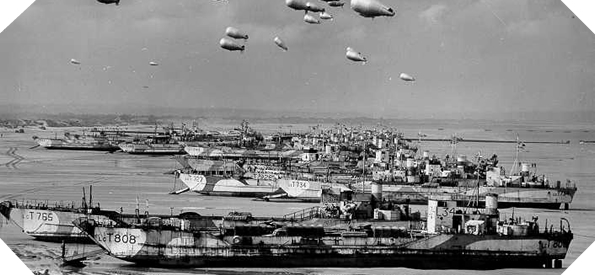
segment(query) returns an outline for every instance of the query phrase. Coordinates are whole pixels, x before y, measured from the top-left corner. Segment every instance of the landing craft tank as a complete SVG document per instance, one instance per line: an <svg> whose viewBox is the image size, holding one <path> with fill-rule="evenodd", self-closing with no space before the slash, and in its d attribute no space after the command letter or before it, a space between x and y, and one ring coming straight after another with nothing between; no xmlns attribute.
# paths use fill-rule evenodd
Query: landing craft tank
<svg viewBox="0 0 595 275"><path fill-rule="evenodd" d="M205 195L224 196L260 198L269 195L284 193L279 188L274 180L235 177L224 175L225 171L211 171L198 174L190 174L178 172L178 176L183 183L188 187L190 191Z"/></svg>
<svg viewBox="0 0 595 275"><path fill-rule="evenodd" d="M395 15L395 11L391 8L387 6L376 0L351 0L351 8L360 15L364 17L372 18L380 16L384 16L391 17Z"/></svg>
<svg viewBox="0 0 595 275"><path fill-rule="evenodd" d="M301 150L261 150L239 149L229 148L227 147L213 148L198 146L185 146L184 150L191 156L203 158L214 158L237 159L243 159L248 158L252 159L283 160L300 160L303 153Z"/></svg>
<svg viewBox="0 0 595 275"><path fill-rule="evenodd" d="M38 145L47 149L64 150L82 150L103 151L114 152L120 149L115 143L103 137L78 136L74 135L65 135L65 138L40 138L34 135L33 139Z"/></svg>
<svg viewBox="0 0 595 275"><path fill-rule="evenodd" d="M438 220L435 202L428 205L428 230L375 226L373 222L367 226L345 228L269 222L252 225L242 221L238 223L222 221L219 227L196 223L191 220L176 218L165 218L143 223L122 223L115 226L105 225L101 222L83 218L75 221L76 225L111 256L141 265L154 266L187 267L400 267L427 269L482 269L551 267L554 260L554 267L561 267L573 237L568 223L561 223L557 231L550 229L540 230L535 220L523 223L499 220L499 213L466 212L462 208L450 216L451 227L437 226Z"/></svg>
<svg viewBox="0 0 595 275"><path fill-rule="evenodd" d="M242 39L246 40L250 37L248 35L236 28L232 27L227 27L225 31L226 35L232 38L238 39Z"/></svg>
<svg viewBox="0 0 595 275"><path fill-rule="evenodd" d="M176 171L178 178L187 186L186 190L208 195L247 197L261 198L265 200L277 199L284 200L288 199L306 202L317 202L321 201L322 190L328 188L334 188L342 190L348 190L345 184L332 183L316 180L314 176L307 173L289 172L278 166L257 164L246 164L242 167L232 162L188 159L187 164L193 168L195 172L191 173Z"/></svg>
<svg viewBox="0 0 595 275"><path fill-rule="evenodd" d="M307 15L304 15L304 20L306 23L313 24L320 24L320 21L313 16L309 14L305 14Z"/></svg>
<svg viewBox="0 0 595 275"><path fill-rule="evenodd" d="M275 37L273 41L274 41L274 43L280 48L284 50L282 51L287 51L288 49L288 48L284 42L285 41L282 41L279 37Z"/></svg>
<svg viewBox="0 0 595 275"><path fill-rule="evenodd" d="M230 39L226 38L221 38L221 40L219 42L221 48L231 51L239 51L243 52L245 50L245 46L243 45L241 45Z"/></svg>
<svg viewBox="0 0 595 275"><path fill-rule="evenodd" d="M82 217L91 217L96 220L108 223L115 221L111 218L118 216L120 213L100 209L98 204L95 208L92 205L92 192L90 195L88 204L83 191L83 203L76 207L74 202L66 204L60 203L51 203L39 201L5 201L0 203L0 214L17 226L26 234L38 240L54 242L90 242L86 235L73 225L73 221Z"/></svg>
<svg viewBox="0 0 595 275"><path fill-rule="evenodd" d="M88 215L94 219L111 221L106 215L100 213L99 209L95 209L69 206L49 206L44 203L22 203L6 201L0 204L0 213L7 219L12 222L26 234L36 239L44 241L57 242L65 241L68 242L89 242L88 237L71 223L75 220ZM112 214L117 214L113 211Z"/></svg>
<svg viewBox="0 0 595 275"><path fill-rule="evenodd" d="M126 153L133 154L158 155L173 155L184 154L183 145L174 143L175 144L156 144L137 142L126 142L118 144L118 145L121 150Z"/></svg>

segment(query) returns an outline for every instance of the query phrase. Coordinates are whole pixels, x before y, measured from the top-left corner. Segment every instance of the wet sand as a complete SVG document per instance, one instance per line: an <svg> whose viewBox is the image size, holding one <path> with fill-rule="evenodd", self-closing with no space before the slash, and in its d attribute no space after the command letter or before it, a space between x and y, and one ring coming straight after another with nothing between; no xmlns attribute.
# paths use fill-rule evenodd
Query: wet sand
<svg viewBox="0 0 595 275"><path fill-rule="evenodd" d="M93 184L93 200L100 203L102 208L115 210L121 207L127 212L134 212L138 196L141 211L164 214L192 211L205 215L224 215L231 211L249 211L256 215L277 216L313 206L309 203L273 203L261 202L246 198L203 196L191 193L172 195L166 194L175 188L181 188L183 184L164 172L181 167L171 157L163 156L157 157L86 151L56 151L36 148L31 136L52 137L54 132L61 134L65 129L50 129L45 131L34 129L25 129L25 134L19 134L7 129L0 129L4 136L0 140L0 201L11 199L26 200L75 202L80 204L83 188ZM515 215L527 218L538 214L541 226L546 222L557 224L560 217L569 218L575 236L563 266L569 266L595 239L595 204L591 199L595 194L594 182L595 178L595 144L578 145L578 140L595 140L595 130L593 126L536 124L526 125L497 123L476 125L472 123L447 125L415 122L398 126L409 137L416 137L418 132L437 138L449 137L453 132L464 138L515 139L517 131L523 140L572 140L570 145L530 144L521 155L522 160L537 163L539 173L545 173L551 181L570 179L576 182L579 189L570 210L515 209ZM258 273L269 274L503 274L561 274L563 270L506 269L491 271L468 271L452 270L446 271L418 270L399 268L351 269L340 268L254 269L165 269L138 267L105 255L89 259L87 268L79 269L59 268L60 244L35 241L24 234L14 225L2 220L0 224L0 236L31 269L36 271L49 269L51 274L250 274ZM458 154L465 154L471 158L477 154L480 148L483 156L488 157L495 153L499 156L500 162L508 171L511 167L515 150L514 144L496 144L458 143L456 150ZM445 142L421 143L422 149L441 157L452 152L451 146ZM278 131L282 125L270 124L251 124L257 130ZM288 129L308 129L306 125L296 125ZM502 214L510 216L512 209L502 209ZM222 130L227 125L217 125ZM419 206L423 213L426 208Z"/></svg>

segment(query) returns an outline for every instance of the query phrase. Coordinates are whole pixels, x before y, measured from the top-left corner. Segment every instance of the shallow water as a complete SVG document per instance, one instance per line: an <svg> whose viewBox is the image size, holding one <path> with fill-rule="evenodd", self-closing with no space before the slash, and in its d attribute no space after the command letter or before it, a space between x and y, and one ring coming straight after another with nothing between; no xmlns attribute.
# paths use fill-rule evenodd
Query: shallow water
<svg viewBox="0 0 595 275"><path fill-rule="evenodd" d="M124 208L125 213L135 211L137 196L141 211L165 214L183 211L196 211L203 215L224 214L234 210L249 211L256 215L268 215L275 216L314 206L306 203L273 203L259 202L246 198L212 197L188 193L176 196L167 194L170 190L183 186L171 176L162 173L179 167L171 157L138 156L119 153L109 154L101 152L67 151L54 151L41 148L29 149L35 145L30 136L52 136L51 132L26 128L26 134L17 134L3 129L4 136L0 140L0 201L8 199L75 202L80 203L82 195L82 188L93 184L93 201L101 203L101 208L112 209ZM515 215L529 218L533 215L538 215L541 221L557 221L561 216L569 219L575 236L563 266L569 266L595 239L595 204L591 199L595 194L595 144L579 145L578 140L595 140L595 129L593 125L551 124L546 123L522 125L517 123L467 122L463 124L454 122L440 123L430 121L402 122L398 127L408 137L415 137L421 132L433 138L447 138L454 134L464 138L506 139L514 141L517 132L522 140L552 141L571 140L570 145L528 144L520 156L522 160L536 163L539 171L548 175L551 181L569 179L576 183L579 189L569 211L558 211L535 209L515 209ZM141 268L105 255L91 259L86 267L81 269L59 268L60 244L35 241L21 232L15 225L2 221L0 225L0 236L33 271L49 269L51 274L295 274L533 274L538 271L543 274L561 274L563 270L506 269L491 271L467 271L455 270L443 271L390 268L357 269L349 268L240 269L171 269ZM487 158L496 152L502 165L509 171L515 155L515 144L498 144L460 143L456 147L456 153L474 157L479 151ZM441 157L454 152L447 142L422 142L421 148ZM262 129L279 129L279 125L263 124ZM308 129L306 125L294 125L292 129ZM502 214L511 215L511 209L503 209ZM252 124L253 129L260 129L258 124ZM74 245L68 249L83 249Z"/></svg>

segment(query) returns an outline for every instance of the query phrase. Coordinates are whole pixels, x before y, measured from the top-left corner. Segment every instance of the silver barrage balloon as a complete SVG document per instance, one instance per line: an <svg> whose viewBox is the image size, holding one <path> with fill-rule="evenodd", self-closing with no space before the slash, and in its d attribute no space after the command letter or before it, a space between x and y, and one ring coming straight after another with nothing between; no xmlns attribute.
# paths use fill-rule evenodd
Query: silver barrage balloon
<svg viewBox="0 0 595 275"><path fill-rule="evenodd" d="M238 39L243 39L247 40L249 37L248 35L236 28L232 27L227 27L225 31L226 35L233 38Z"/></svg>
<svg viewBox="0 0 595 275"><path fill-rule="evenodd" d="M360 15L364 17L375 18L373 17L384 16L391 17L395 15L395 11L391 8L376 0L351 0L351 8Z"/></svg>
<svg viewBox="0 0 595 275"><path fill-rule="evenodd" d="M400 77L401 80L409 82L411 81L415 81L415 78L410 75L405 73L401 73L399 77Z"/></svg>
<svg viewBox="0 0 595 275"><path fill-rule="evenodd" d="M359 52L350 47L347 47L346 51L346 55L347 59L358 62L363 62L363 63L367 62L367 58L366 58Z"/></svg>
<svg viewBox="0 0 595 275"><path fill-rule="evenodd" d="M304 21L310 24L320 24L320 21L311 15L310 14L306 14L304 17Z"/></svg>
<svg viewBox="0 0 595 275"><path fill-rule="evenodd" d="M97 0L97 2L105 4L112 4L119 5L120 1L121 0Z"/></svg>
<svg viewBox="0 0 595 275"><path fill-rule="evenodd" d="M285 0L286 6L295 10L302 10L307 11L308 8L306 4L307 4L306 1L298 0Z"/></svg>
<svg viewBox="0 0 595 275"><path fill-rule="evenodd" d="M345 3L340 1L330 1L332 2L328 2L328 5L332 7L343 7Z"/></svg>
<svg viewBox="0 0 595 275"><path fill-rule="evenodd" d="M228 38L224 37L225 38L221 38L221 39L219 42L221 48L231 51L239 51L243 52L245 50L245 46L243 45L241 45L234 41Z"/></svg>
<svg viewBox="0 0 595 275"><path fill-rule="evenodd" d="M274 40L274 42L277 46L285 51L289 50L288 49L288 48L284 42L278 37L275 37Z"/></svg>
<svg viewBox="0 0 595 275"><path fill-rule="evenodd" d="M316 12L324 12L325 10L325 9L319 6L312 2L306 2L306 9L307 11Z"/></svg>
<svg viewBox="0 0 595 275"><path fill-rule="evenodd" d="M333 18L333 16L326 12L322 12L321 14L320 12L320 19L327 20L332 20Z"/></svg>

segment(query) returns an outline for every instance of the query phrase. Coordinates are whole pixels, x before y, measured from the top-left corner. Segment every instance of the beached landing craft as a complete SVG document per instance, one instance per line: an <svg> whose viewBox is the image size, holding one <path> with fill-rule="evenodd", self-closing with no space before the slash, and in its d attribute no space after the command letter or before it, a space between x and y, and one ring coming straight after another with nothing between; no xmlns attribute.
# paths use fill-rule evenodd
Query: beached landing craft
<svg viewBox="0 0 595 275"><path fill-rule="evenodd" d="M322 200L323 191L332 188L340 190L348 190L361 188L361 184L352 185L326 182L321 180L312 180L311 178L290 176L291 175L273 175L269 173L257 174L251 174L252 177L242 179L227 177L206 176L198 174L193 174L178 172L178 176L183 183L187 186L188 191L192 191L200 194L222 196L251 197L258 198L267 201L294 201L318 203ZM186 192L184 191L174 192L177 193Z"/></svg>
<svg viewBox="0 0 595 275"><path fill-rule="evenodd" d="M141 265L179 267L402 267L428 269L480 269L553 267L561 268L573 236L567 223L561 223L558 231L548 228L540 230L535 217L532 221L500 220L498 210L489 207L482 211L465 209L459 209L451 215L448 228L444 219L438 219L438 201L431 201L428 206L427 230L368 225L357 227L319 226L272 222L249 226L244 223L223 225L219 227L207 226L203 223L177 217L148 220L140 224L119 224L113 227L91 219L78 219L75 224L113 257Z"/></svg>
<svg viewBox="0 0 595 275"><path fill-rule="evenodd" d="M571 183L562 184L558 181L555 185L546 184L543 178L539 178L526 172L522 172L522 176L502 176L498 168L490 168L487 172L488 178L484 180L442 178L443 182L423 183L412 181L408 182L378 179L369 179L362 188L361 178L352 180L353 183L332 183L337 179L320 179L316 180L305 178L298 179L282 178L278 180L279 186L285 190L285 186L306 186L309 194L321 194L315 192L325 188L344 186L357 191L380 190L386 200L401 204L425 204L431 199L455 201L459 206L472 205L482 206L486 204L484 199L487 194L499 194L501 208L515 207L553 209L568 209L577 190L576 186ZM410 176L409 180L418 178Z"/></svg>
<svg viewBox="0 0 595 275"><path fill-rule="evenodd" d="M221 175L185 174L187 173L178 172L178 176L182 182L186 185L189 191L207 195L244 197L261 197L277 193L281 191L274 181L249 178L232 177Z"/></svg>
<svg viewBox="0 0 595 275"><path fill-rule="evenodd" d="M297 160L301 159L303 152L302 150L257 150L223 147L213 148L198 146L185 146L184 149L190 156L201 158L213 158L236 159L251 159L274 160L285 160L283 161Z"/></svg>
<svg viewBox="0 0 595 275"><path fill-rule="evenodd" d="M106 151L112 152L116 151L120 149L114 141L110 141L108 138L99 136L73 135L66 133L64 138L40 138L36 136L33 136L33 140L38 143L38 145L47 149L68 150L83 150Z"/></svg>
<svg viewBox="0 0 595 275"><path fill-rule="evenodd" d="M261 198L267 201L273 199L294 200L308 202L320 202L323 187L331 187L332 185L317 181L307 181L295 179L290 179L284 170L277 170L265 165L246 165L243 169L233 162L232 165L207 165L202 169L194 169L199 173L186 173L179 171L176 172L177 176L188 188L175 192L175 194L190 191L206 195Z"/></svg>
<svg viewBox="0 0 595 275"><path fill-rule="evenodd" d="M499 195L501 207L519 207L557 209L563 208L568 209L577 190L576 186L569 181L563 184L558 180L555 184L549 181L545 175L538 175L536 165L531 165L527 163L519 163L515 158L516 167L520 167L520 172L506 175L503 168L498 166L499 162L495 154L489 159L478 157L478 164L468 161L466 156L458 156L455 160L442 162L434 157L430 158L427 150L421 160L417 160L400 155L399 168L392 171L380 171L374 175L376 182L380 185L386 198L399 203L425 204L429 198L434 197L456 201L460 206L471 202L482 205L486 202L482 199L489 193L494 193Z"/></svg>
<svg viewBox="0 0 595 275"><path fill-rule="evenodd" d="M131 154L136 154L159 155L171 155L184 154L183 150L183 146L179 144L157 144L135 143L120 143L118 146L123 152Z"/></svg>
<svg viewBox="0 0 595 275"><path fill-rule="evenodd" d="M38 240L54 242L89 242L89 239L77 228L72 225L72 221L82 217L88 216L98 220L109 220L106 215L108 213L99 210L98 208L74 208L70 206L50 205L46 205L42 203L34 204L27 203L23 204L7 201L0 203L0 212L4 217L12 222L26 234ZM115 211L110 214L117 214Z"/></svg>
<svg viewBox="0 0 595 275"><path fill-rule="evenodd" d="M184 154L184 144L179 143L179 142L168 135L156 135L150 137L143 141L133 142L125 142L118 144L119 148L124 152L131 154L137 154L160 155L169 155Z"/></svg>
<svg viewBox="0 0 595 275"><path fill-rule="evenodd" d="M92 207L92 197L89 198L89 204L83 196L83 204L75 207L74 202L67 204L60 203L50 204L41 201L29 202L3 201L0 205L0 214L20 228L26 234L39 240L57 242L89 242L90 240L77 228L71 223L75 220L82 217L91 217L94 219L107 222L112 221L109 217L113 217L118 216L118 212L101 210L99 207Z"/></svg>
<svg viewBox="0 0 595 275"><path fill-rule="evenodd" d="M272 200L293 200L305 202L320 202L323 189L334 188L342 190L349 190L348 184L326 182L318 179L313 174L296 172L301 168L297 167L291 168L297 171L289 171L279 165L245 164L241 167L232 161L177 158L184 167L192 168L193 172L184 172L179 170L174 173L187 187L170 194L178 194L189 191L206 195L260 198L267 201Z"/></svg>

